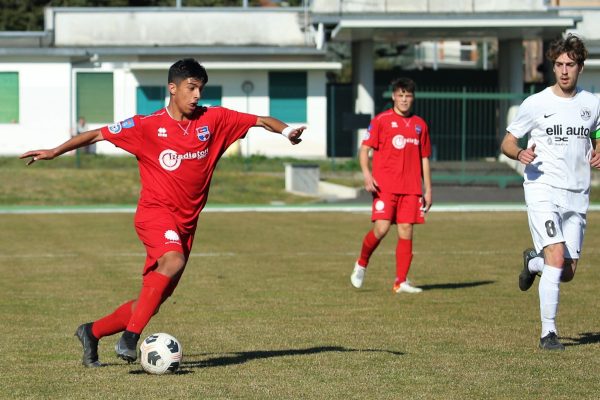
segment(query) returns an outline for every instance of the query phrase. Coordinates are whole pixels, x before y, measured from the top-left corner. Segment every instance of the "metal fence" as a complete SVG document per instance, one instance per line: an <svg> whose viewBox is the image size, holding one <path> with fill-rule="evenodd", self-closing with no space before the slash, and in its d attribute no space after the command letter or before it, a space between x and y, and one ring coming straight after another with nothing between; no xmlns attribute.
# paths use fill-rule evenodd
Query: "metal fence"
<svg viewBox="0 0 600 400"><path fill-rule="evenodd" d="M507 93L487 91L484 89L467 91L465 87L458 91L420 91L416 94L415 113L423 117L429 125L433 149L432 160L437 161L468 161L479 160L498 156L500 142L505 133L509 111L512 106L520 104L525 98L533 93L533 87L531 93Z"/></svg>

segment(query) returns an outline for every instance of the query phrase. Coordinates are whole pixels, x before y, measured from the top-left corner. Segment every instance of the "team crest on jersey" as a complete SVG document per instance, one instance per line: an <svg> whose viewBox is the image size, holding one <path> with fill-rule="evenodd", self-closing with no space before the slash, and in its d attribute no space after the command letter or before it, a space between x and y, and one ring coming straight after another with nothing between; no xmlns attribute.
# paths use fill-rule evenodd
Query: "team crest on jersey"
<svg viewBox="0 0 600 400"><path fill-rule="evenodd" d="M422 127L418 124L415 125L415 130L418 136L419 135L420 135L422 131Z"/></svg>
<svg viewBox="0 0 600 400"><path fill-rule="evenodd" d="M581 109L580 114L581 118L585 121L589 120L591 117L591 111L589 108L585 107Z"/></svg>
<svg viewBox="0 0 600 400"><path fill-rule="evenodd" d="M209 127L207 126L201 126L203 127L196 128L196 134L198 138L201 142L205 142L209 139L211 134L210 135Z"/></svg>

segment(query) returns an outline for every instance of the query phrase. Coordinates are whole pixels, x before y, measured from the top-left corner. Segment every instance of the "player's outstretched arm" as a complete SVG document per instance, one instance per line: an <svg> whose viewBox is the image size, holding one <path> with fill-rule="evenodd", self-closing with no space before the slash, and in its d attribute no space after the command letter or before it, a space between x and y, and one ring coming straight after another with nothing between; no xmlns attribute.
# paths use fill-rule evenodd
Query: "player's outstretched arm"
<svg viewBox="0 0 600 400"><path fill-rule="evenodd" d="M255 125L256 126L262 127L267 130L276 133L280 133L288 139L294 145L299 143L303 140L300 137L306 128L304 126L296 128L292 128L283 122L275 118L268 116L259 116Z"/></svg>
<svg viewBox="0 0 600 400"><path fill-rule="evenodd" d="M41 160L51 160L69 151L103 140L103 137L100 129L96 129L85 132L73 137L62 144L54 148L28 151L20 156L19 159L31 158L26 165L30 165L36 161Z"/></svg>

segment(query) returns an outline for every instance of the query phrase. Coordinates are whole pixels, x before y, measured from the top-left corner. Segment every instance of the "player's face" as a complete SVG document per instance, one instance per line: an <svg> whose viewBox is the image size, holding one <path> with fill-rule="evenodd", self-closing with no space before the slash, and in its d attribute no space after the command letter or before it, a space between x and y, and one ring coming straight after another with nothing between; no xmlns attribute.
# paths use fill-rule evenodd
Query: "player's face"
<svg viewBox="0 0 600 400"><path fill-rule="evenodd" d="M567 53L563 53L554 61L553 68L557 84L563 92L572 92L575 88L577 84L578 76L582 70L583 67L569 57Z"/></svg>
<svg viewBox="0 0 600 400"><path fill-rule="evenodd" d="M403 89L399 89L394 91L392 95L392 99L394 104L394 111L403 116L408 116L411 112L414 101L414 94L407 91Z"/></svg>
<svg viewBox="0 0 600 400"><path fill-rule="evenodd" d="M190 116L195 110L198 102L201 96L201 92L203 88L203 82L195 78L187 78L176 84L172 82L169 86L170 92L173 97L173 101L181 113L186 116Z"/></svg>

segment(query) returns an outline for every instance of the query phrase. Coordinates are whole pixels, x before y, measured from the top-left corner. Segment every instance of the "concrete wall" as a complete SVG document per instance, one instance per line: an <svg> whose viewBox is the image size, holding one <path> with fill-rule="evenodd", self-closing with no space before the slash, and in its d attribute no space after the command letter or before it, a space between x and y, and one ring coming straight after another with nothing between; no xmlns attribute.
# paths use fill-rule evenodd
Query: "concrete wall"
<svg viewBox="0 0 600 400"><path fill-rule="evenodd" d="M417 1L411 0L388 0L384 1L376 0L313 0L312 9L313 12L327 13L336 13L340 12L349 13L377 12L420 13L438 13L455 12L459 13L480 12L540 11L546 10L546 8L543 0L452 0L454 1L440 0Z"/></svg>
<svg viewBox="0 0 600 400"><path fill-rule="evenodd" d="M181 46L186 45L205 46L216 46L221 45L234 46L249 45L296 46L315 45L307 42L305 34L302 32L298 14L293 12L250 12L220 11L208 8L179 11L144 11L139 9L134 12L125 10L111 9L104 11L92 12L66 8L54 10L53 28L55 32L55 43L56 47L75 46L113 46L116 42L121 46Z"/></svg>
<svg viewBox="0 0 600 400"><path fill-rule="evenodd" d="M69 124L70 116L69 98L70 76L70 64L62 63L34 62L27 63L0 63L0 71L19 72L19 103L20 117L18 123L0 124L0 153L4 155L10 154L15 155L31 149L44 148L55 146L59 142L67 140L70 136Z"/></svg>

